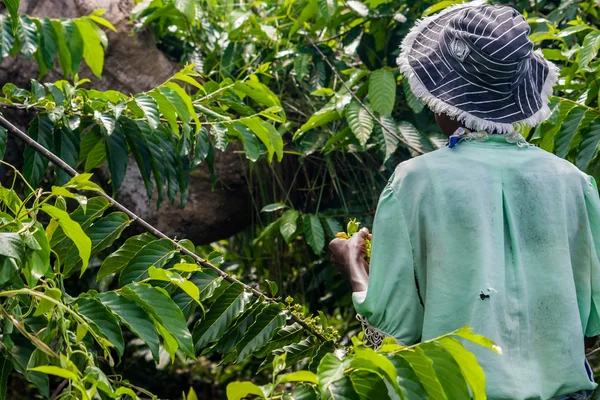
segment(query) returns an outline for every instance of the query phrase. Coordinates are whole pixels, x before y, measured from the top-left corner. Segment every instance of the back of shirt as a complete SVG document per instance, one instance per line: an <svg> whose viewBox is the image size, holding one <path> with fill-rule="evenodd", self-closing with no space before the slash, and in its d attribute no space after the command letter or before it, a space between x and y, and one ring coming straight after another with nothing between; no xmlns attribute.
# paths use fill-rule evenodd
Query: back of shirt
<svg viewBox="0 0 600 400"><path fill-rule="evenodd" d="M486 372L488 396L492 399L545 399L595 387L586 372L583 337L600 334L600 200L593 180L566 161L539 149L507 143L502 136L492 136L486 142L463 142L452 149L444 148L400 164L381 196L373 231L373 244L368 293L364 301L354 298L358 313L366 317L370 324L406 343L430 339L468 325L477 333L493 339L504 351L503 355L469 345Z"/></svg>

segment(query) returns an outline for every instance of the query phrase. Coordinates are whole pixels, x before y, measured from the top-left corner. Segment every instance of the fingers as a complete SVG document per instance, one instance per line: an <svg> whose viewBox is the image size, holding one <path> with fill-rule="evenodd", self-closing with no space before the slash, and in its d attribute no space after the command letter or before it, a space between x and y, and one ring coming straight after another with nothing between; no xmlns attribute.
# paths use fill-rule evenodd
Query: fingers
<svg viewBox="0 0 600 400"><path fill-rule="evenodd" d="M361 228L358 233L361 237L365 239L369 239L370 233L368 228L364 227L365 228Z"/></svg>

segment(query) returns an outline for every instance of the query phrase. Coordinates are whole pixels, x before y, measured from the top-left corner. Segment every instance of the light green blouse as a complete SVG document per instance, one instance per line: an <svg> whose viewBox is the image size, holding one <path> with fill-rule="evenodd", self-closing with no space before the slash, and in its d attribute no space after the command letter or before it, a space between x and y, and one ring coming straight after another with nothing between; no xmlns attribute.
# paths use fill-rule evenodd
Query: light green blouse
<svg viewBox="0 0 600 400"><path fill-rule="evenodd" d="M568 162L540 149L508 143L502 135L491 135L487 142L463 141L451 149L446 147L399 164L381 195L374 222L369 284L366 296L354 292L355 309L374 327L406 344L430 339L467 325L477 333L493 339L503 350L503 355L467 344L468 348L475 353L486 374L488 398L493 399L547 399L596 386L586 372L583 337L600 335L600 201L595 181Z"/></svg>

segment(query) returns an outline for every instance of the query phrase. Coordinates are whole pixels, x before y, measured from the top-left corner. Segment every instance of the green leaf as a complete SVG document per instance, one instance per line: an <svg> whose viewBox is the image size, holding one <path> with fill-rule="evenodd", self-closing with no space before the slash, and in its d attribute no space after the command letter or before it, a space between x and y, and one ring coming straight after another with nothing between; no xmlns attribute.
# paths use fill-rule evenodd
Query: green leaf
<svg viewBox="0 0 600 400"><path fill-rule="evenodd" d="M136 161L145 186L148 199L152 198L154 187L151 179L153 167L153 158L147 140L137 124L129 118L121 117L118 121L119 129L123 132L128 145Z"/></svg>
<svg viewBox="0 0 600 400"><path fill-rule="evenodd" d="M298 211L294 210L288 210L281 216L281 222L279 226L280 232L284 238L287 243L289 243L293 237L293 235L296 231L297 227L296 222L299 216Z"/></svg>
<svg viewBox="0 0 600 400"><path fill-rule="evenodd" d="M0 358L0 400L6 400L7 398L8 378L12 370L12 366L10 358L2 355Z"/></svg>
<svg viewBox="0 0 600 400"><path fill-rule="evenodd" d="M175 354L179 346L177 341L173 335L161 324L157 322L156 326L158 331L160 335L163 339L163 345L165 350L170 356L172 364L175 360Z"/></svg>
<svg viewBox="0 0 600 400"><path fill-rule="evenodd" d="M137 138L136 132L128 132L128 135L132 135L131 141L144 140L150 152L151 167L158 193L157 205L157 209L159 208L163 200L168 176L165 164L163 152L160 146L160 139L153 134L149 125L144 121L138 120L136 123L141 133L141 138ZM141 155L143 150L139 150Z"/></svg>
<svg viewBox="0 0 600 400"><path fill-rule="evenodd" d="M322 343L320 341L316 341L313 337L306 338L297 343L292 343L274 351L273 350L273 355L280 355L286 353L286 365L294 365L304 359L313 357ZM266 358L261 364L259 368L259 372L264 369L271 367L271 363L273 359L273 356ZM272 339L277 341L278 334Z"/></svg>
<svg viewBox="0 0 600 400"><path fill-rule="evenodd" d="M387 379L391 383L395 385L397 378L396 368L389 359L382 355L377 353L372 349L364 347L358 347L355 349L356 353L356 360L365 360L374 364L379 370Z"/></svg>
<svg viewBox="0 0 600 400"><path fill-rule="evenodd" d="M263 125L266 129L268 133L270 142L277 157L278 161L282 162L281 161L283 157L283 140L281 135L277 129L270 123L266 121L263 121ZM271 160L269 158L269 163Z"/></svg>
<svg viewBox="0 0 600 400"><path fill-rule="evenodd" d="M201 124L195 111L193 105L192 101L190 97L182 87L173 82L169 82L165 84L165 87L160 89L161 93L165 94L171 101L175 100L174 104L180 115L183 119L184 110L187 109L187 114L192 117L196 125L196 132L198 132L201 126ZM181 106L177 101L177 97L179 97L185 106ZM169 92L175 92L176 96L172 94L168 95Z"/></svg>
<svg viewBox="0 0 600 400"><path fill-rule="evenodd" d="M15 39L13 35L13 32L10 19L3 15L0 16L1 20L1 54L2 58L9 56L13 47Z"/></svg>
<svg viewBox="0 0 600 400"><path fill-rule="evenodd" d="M304 77L309 73L310 59L310 55L302 53L295 57L294 64L294 70L299 81L302 81Z"/></svg>
<svg viewBox="0 0 600 400"><path fill-rule="evenodd" d="M110 395L114 395L114 391L108 379L104 373L97 367L91 365L86 367L84 374L85 374L84 380L93 384L99 389L104 392Z"/></svg>
<svg viewBox="0 0 600 400"><path fill-rule="evenodd" d="M423 11L422 16L423 17L433 14L446 8L454 5L463 3L465 1L463 0L446 0L435 4L429 7Z"/></svg>
<svg viewBox="0 0 600 400"><path fill-rule="evenodd" d="M72 73L80 70L80 64L84 54L84 40L76 24L71 19L61 20L62 26L62 35L67 45L69 56L70 54L71 68ZM59 57L61 52L60 43L59 45ZM103 51L101 44L99 48Z"/></svg>
<svg viewBox="0 0 600 400"><path fill-rule="evenodd" d="M224 152L226 149L228 142L227 133L227 129L222 123L217 123L212 127L211 132L214 137L214 147Z"/></svg>
<svg viewBox="0 0 600 400"><path fill-rule="evenodd" d="M597 57L600 50L600 31L593 31L585 36L581 49L578 53L577 60L580 68L586 67Z"/></svg>
<svg viewBox="0 0 600 400"><path fill-rule="evenodd" d="M63 124L54 135L54 150L56 155L67 164L73 168L76 168L78 164L79 153L80 149L80 135L78 131L73 131ZM70 180L71 176L66 172L58 168L56 170L56 183L59 185L64 185Z"/></svg>
<svg viewBox="0 0 600 400"><path fill-rule="evenodd" d="M216 299L204 318L195 325L193 332L195 350L198 352L208 344L213 342L219 339L227 329L229 325L239 314L243 312L248 301L248 296L241 285L237 284L232 284Z"/></svg>
<svg viewBox="0 0 600 400"><path fill-rule="evenodd" d="M194 149L194 157L192 163L192 167L194 168L200 164L207 156L209 152L210 144L208 137L208 131L203 126L198 132Z"/></svg>
<svg viewBox="0 0 600 400"><path fill-rule="evenodd" d="M253 383L248 381L242 382L235 381L228 384L226 390L227 400L239 400L243 399L249 395L256 395L260 397L260 398L264 398L263 392L258 386Z"/></svg>
<svg viewBox="0 0 600 400"><path fill-rule="evenodd" d="M134 301L116 292L112 291L103 293L97 295L98 299L126 325L128 329L140 338L143 342L147 344L153 356L154 360L158 362L159 358L159 341L158 334L154 325L146 312Z"/></svg>
<svg viewBox="0 0 600 400"><path fill-rule="evenodd" d="M120 357L123 353L124 349L124 342L121 330L116 319L106 306L103 305L99 300L91 298L81 298L76 301L78 308L78 312L86 318L96 333L105 338L114 346Z"/></svg>
<svg viewBox="0 0 600 400"><path fill-rule="evenodd" d="M264 125L262 120L257 117L253 117L246 119L242 120L242 123L248 127L263 143L267 149L268 155L268 161L271 162L275 149L273 143L271 142L270 135L268 128Z"/></svg>
<svg viewBox="0 0 600 400"><path fill-rule="evenodd" d="M50 267L50 246L42 224L36 221L33 227L33 232L27 231L26 234L31 234L31 238L35 241L39 248L33 249L27 255L27 262L26 267L27 273L26 278L30 287L34 287L37 283L38 280L46 274Z"/></svg>
<svg viewBox="0 0 600 400"><path fill-rule="evenodd" d="M555 146L554 148L555 154L562 158L566 156L568 151L571 147L571 143L574 139L585 114L587 110L585 107L576 107L571 110L562 123L560 128L555 137Z"/></svg>
<svg viewBox="0 0 600 400"><path fill-rule="evenodd" d="M238 122L234 123L235 130L240 133L240 138L243 144L246 158L253 162L256 162L260 156L260 149L258 141L254 133L250 130L244 125Z"/></svg>
<svg viewBox="0 0 600 400"><path fill-rule="evenodd" d="M152 266L160 268L166 264L178 251L169 239L160 239L147 244L132 257L129 263L121 273L119 279L119 286L123 286L133 282L141 280L146 278L148 269Z"/></svg>
<svg viewBox="0 0 600 400"><path fill-rule="evenodd" d="M73 65L69 45L71 45L65 38L63 25L60 20L51 20L50 24L56 38L55 42L57 47L59 62L64 76L71 76L73 72ZM79 41L81 38L78 31L77 33L79 36ZM81 51L80 54L82 54L82 48L80 47Z"/></svg>
<svg viewBox="0 0 600 400"><path fill-rule="evenodd" d="M148 123L152 129L156 129L160 121L160 116L157 103L151 96L144 94L139 94L135 96L135 102L140 108L143 112L145 116Z"/></svg>
<svg viewBox="0 0 600 400"><path fill-rule="evenodd" d="M345 369L347 365L341 361L333 354L329 353L324 356L317 369L317 377L322 396L325 397L325 393L327 393L331 384L343 378Z"/></svg>
<svg viewBox="0 0 600 400"><path fill-rule="evenodd" d="M310 117L300 128L294 135L294 140L300 137L302 133L306 132L312 129L315 129L333 121L339 120L341 117L340 115L334 106L327 106L312 114Z"/></svg>
<svg viewBox="0 0 600 400"><path fill-rule="evenodd" d="M600 150L600 116L592 121L589 127L582 134L582 138L579 147L579 151L576 158L576 165L585 172L588 169L592 161L596 159Z"/></svg>
<svg viewBox="0 0 600 400"><path fill-rule="evenodd" d="M196 15L195 0L174 0L175 8L185 15L185 16L190 23L195 21Z"/></svg>
<svg viewBox="0 0 600 400"><path fill-rule="evenodd" d="M38 48L38 36L37 27L34 22L25 15L21 15L17 23L17 30L16 28L17 36L21 43L21 52L28 58L32 56L36 52Z"/></svg>
<svg viewBox="0 0 600 400"><path fill-rule="evenodd" d="M472 391L474 400L485 399L486 397L486 382L484 373L481 367L478 363L474 355L465 348L460 342L453 338L442 338L437 342L454 358L462 373L462 375L467 382Z"/></svg>
<svg viewBox="0 0 600 400"><path fill-rule="evenodd" d="M413 148L425 153L434 150L434 149L430 141L423 135L410 123L406 121L402 121L398 123L398 132L400 133L400 137L404 139L412 148L409 149L413 157L418 154Z"/></svg>
<svg viewBox="0 0 600 400"><path fill-rule="evenodd" d="M371 399L379 399L383 400L387 399L391 399L386 384L380 375L372 370L360 369L354 371L349 375L353 386L360 399L370 400Z"/></svg>
<svg viewBox="0 0 600 400"><path fill-rule="evenodd" d="M0 255L13 258L21 263L24 259L25 255L25 249L23 241L21 237L18 233L0 232Z"/></svg>
<svg viewBox="0 0 600 400"><path fill-rule="evenodd" d="M209 298L213 295L215 290L221 285L222 279L215 271L211 270L202 270L204 271L193 273L189 280L193 282L197 286L201 292L200 296L200 300L202 301Z"/></svg>
<svg viewBox="0 0 600 400"><path fill-rule="evenodd" d="M94 221L102 216L104 212L111 204L103 197L94 197L89 199L85 208L80 206L70 215L73 220L80 225L82 229L88 228ZM67 248L71 245L69 240L65 240L67 237L61 228L55 231L51 236L50 243L55 250L58 246L62 245Z"/></svg>
<svg viewBox="0 0 600 400"><path fill-rule="evenodd" d="M91 226L85 230L85 234L91 239L92 244L91 253L91 257L95 257L98 253L112 245L116 239L120 236L124 229L128 227L131 221L125 213L121 212L114 212L98 220ZM79 265L79 254L73 248L67 255L65 262L64 273L67 277Z"/></svg>
<svg viewBox="0 0 600 400"><path fill-rule="evenodd" d="M53 302L44 298L40 298L40 301L33 316L39 316L43 315L52 310L53 310L56 304ZM44 291L44 295L55 300L59 301L62 297L62 293L60 289L56 288L46 288Z"/></svg>
<svg viewBox="0 0 600 400"><path fill-rule="evenodd" d="M179 127L177 121L177 111L174 105L170 102L168 98L161 93L158 89L149 92L148 95L154 99L162 116L165 118L174 132L179 132Z"/></svg>
<svg viewBox="0 0 600 400"><path fill-rule="evenodd" d="M189 124L191 116L190 112L193 112L193 105L191 111L188 104L176 91L171 88L167 87L160 87L158 89L161 94L165 96L170 103L174 106L180 118L185 124Z"/></svg>
<svg viewBox="0 0 600 400"><path fill-rule="evenodd" d="M383 160L384 164L395 153L399 144L399 139L395 136L400 136L395 122L391 116L387 115L381 115L380 120L383 126L376 124L375 127L375 132L377 136L383 139L381 148L383 155L384 153Z"/></svg>
<svg viewBox="0 0 600 400"><path fill-rule="evenodd" d="M431 400L448 400L448 399L440 383L436 377L436 374L434 369L432 360L428 358L420 347L416 347L412 349L398 353L402 357L408 362L415 373L419 378L428 395Z"/></svg>
<svg viewBox="0 0 600 400"><path fill-rule="evenodd" d="M175 200L180 182L178 181L179 173L178 157L172 142L166 133L162 131L159 126L159 129L153 137L156 143L160 145L167 175L168 187L168 198L172 204Z"/></svg>
<svg viewBox="0 0 600 400"><path fill-rule="evenodd" d="M236 362L238 363L242 361L247 357L264 346L274 335L280 327L284 325L287 317L282 312L282 304L270 304L257 316L255 322L251 325L246 333L238 343L236 349L238 356Z"/></svg>
<svg viewBox="0 0 600 400"><path fill-rule="evenodd" d="M117 273L125 268L133 257L146 245L156 240L155 237L148 233L145 233L128 238L120 248L106 257L101 265L97 275L96 281L99 281L110 274Z"/></svg>
<svg viewBox="0 0 600 400"><path fill-rule="evenodd" d="M88 172L102 165L102 164L106 158L105 139L101 132L92 130L82 139L80 149L80 160L85 159L84 171Z"/></svg>
<svg viewBox="0 0 600 400"><path fill-rule="evenodd" d="M451 354L438 344L432 343L427 343L420 346L424 351L427 357L433 361L433 367L436 373L436 376L449 399L462 398L469 398L470 394L462 374L459 366Z"/></svg>
<svg viewBox="0 0 600 400"><path fill-rule="evenodd" d="M122 183L126 173L128 164L129 156L125 135L120 125L116 125L114 130L111 132L104 130L105 140L105 149L108 161L108 166L110 171L113 194L116 194Z"/></svg>
<svg viewBox="0 0 600 400"><path fill-rule="evenodd" d="M81 226L76 222L72 220L68 213L48 204L42 205L42 210L55 220L56 220L66 236L73 241L79 252L82 262L81 274L83 274L88 265L91 252L92 243L89 237L84 232Z"/></svg>
<svg viewBox="0 0 600 400"><path fill-rule="evenodd" d="M176 339L180 349L190 357L194 357L192 337L188 329L182 312L163 289L144 284L129 284L121 289L123 294L135 301L147 312L160 322Z"/></svg>
<svg viewBox="0 0 600 400"><path fill-rule="evenodd" d="M352 101L346 108L346 117L348 124L355 136L363 147L366 143L371 135L373 128L373 119L365 109L357 101Z"/></svg>
<svg viewBox="0 0 600 400"><path fill-rule="evenodd" d="M78 375L73 372L66 369L55 366L49 365L45 366L40 366L28 369L31 371L43 373L45 374L57 376L65 379L78 381Z"/></svg>
<svg viewBox="0 0 600 400"><path fill-rule="evenodd" d="M310 214L305 214L303 217L303 225L307 243L311 246L312 249L315 254L320 254L324 248L325 242L324 232L323 228L319 219L316 215Z"/></svg>
<svg viewBox="0 0 600 400"><path fill-rule="evenodd" d="M397 355L387 356L396 369L398 386L400 387L404 396L405 400L419 400L427 398L427 394L420 380L411 367L409 362L403 358Z"/></svg>
<svg viewBox="0 0 600 400"><path fill-rule="evenodd" d="M11 18L16 19L18 18L18 12L20 1L21 0L3 0L3 2L10 14Z"/></svg>
<svg viewBox="0 0 600 400"><path fill-rule="evenodd" d="M47 18L42 18L36 25L38 26L38 30L40 33L41 38L40 45L41 52L44 62L48 68L52 68L54 65L54 60L55 56L58 51L58 37L52 25L52 21Z"/></svg>
<svg viewBox="0 0 600 400"><path fill-rule="evenodd" d="M104 48L102 45L101 40L89 19L85 17L74 20L77 28L80 33L83 43L83 57L90 69L97 77L101 77L104 64ZM73 51L72 53L72 59L73 57ZM73 70L77 70L75 67Z"/></svg>
<svg viewBox="0 0 600 400"><path fill-rule="evenodd" d="M191 282L183 277L179 274L175 272L158 268L151 266L148 271L149 278L152 280L156 280L168 282L178 287L186 293L190 297L194 300L200 305L201 305L199 297L200 293L199 289Z"/></svg>
<svg viewBox="0 0 600 400"><path fill-rule="evenodd" d="M317 376L312 372L308 371L304 371L300 370L302 371L298 371L279 376L277 379L277 383L298 382L308 382L316 384L318 383Z"/></svg>
<svg viewBox="0 0 600 400"><path fill-rule="evenodd" d="M257 80L251 79L244 82L236 82L234 85L234 90L255 100L257 103L262 104L268 107L278 106L281 107L281 104L278 96L274 93L265 85L261 83Z"/></svg>
<svg viewBox="0 0 600 400"><path fill-rule="evenodd" d="M14 369L19 373L25 376L26 379L37 387L42 395L46 397L50 397L48 378L46 375L39 372L30 371L29 368L34 367L37 361L41 361L45 364L48 360L40 359L35 355L39 353L27 339L21 336L19 337L11 336L15 344L9 349Z"/></svg>
<svg viewBox="0 0 600 400"><path fill-rule="evenodd" d="M561 126L562 122L576 105L576 103L568 101L561 101L548 119L541 124L537 126L531 141L538 144L538 141L541 148L550 152L554 151L555 137Z"/></svg>
<svg viewBox="0 0 600 400"><path fill-rule="evenodd" d="M38 187L45 172L48 165L48 160L42 154L35 151L32 147L27 146L24 153L23 175L32 187ZM27 134L45 148L51 151L53 150L52 143L52 134L54 126L46 114L37 114L31 123Z"/></svg>
<svg viewBox="0 0 600 400"><path fill-rule="evenodd" d="M407 80L404 80L402 85L406 101L410 108L417 114L422 112L424 108L424 103L415 96L410 87Z"/></svg>
<svg viewBox="0 0 600 400"><path fill-rule="evenodd" d="M354 388L351 380L349 376L344 376L343 378L335 382L329 386L326 392L323 397L324 400L359 400L360 398L356 392Z"/></svg>
<svg viewBox="0 0 600 400"><path fill-rule="evenodd" d="M281 328L265 346L260 351L256 353L256 357L263 358L268 354L277 349L281 348L285 346L293 343L297 343L301 338L303 333L304 328L298 323L294 323L294 324Z"/></svg>
<svg viewBox="0 0 600 400"><path fill-rule="evenodd" d="M264 298L261 297L249 305L245 309L230 325L219 341L215 345L210 347L215 351L223 354L227 354L222 361L225 365L236 360L238 353L236 350L236 346L242 338L247 332L250 326L255 322L257 317L269 304L264 302Z"/></svg>
<svg viewBox="0 0 600 400"><path fill-rule="evenodd" d="M373 110L381 115L390 115L394 108L396 93L396 83L394 75L391 71L380 69L372 73L369 79L369 89L368 94L370 103Z"/></svg>
<svg viewBox="0 0 600 400"><path fill-rule="evenodd" d="M261 212L266 212L268 213L287 208L288 206L283 203L279 202L278 203L274 203L264 206L261 210Z"/></svg>
<svg viewBox="0 0 600 400"><path fill-rule="evenodd" d="M104 112L94 111L94 118L99 125L102 126L109 136L114 131L116 124L116 120L115 116L108 112Z"/></svg>
<svg viewBox="0 0 600 400"><path fill-rule="evenodd" d="M497 345L490 339L484 336L473 333L471 327L465 326L454 332L454 335L458 336L471 342L494 351L498 354L502 354L502 349Z"/></svg>
<svg viewBox="0 0 600 400"><path fill-rule="evenodd" d="M338 0L318 0L318 4L319 8L318 9L321 17L328 21L334 17L337 11L338 4Z"/></svg>

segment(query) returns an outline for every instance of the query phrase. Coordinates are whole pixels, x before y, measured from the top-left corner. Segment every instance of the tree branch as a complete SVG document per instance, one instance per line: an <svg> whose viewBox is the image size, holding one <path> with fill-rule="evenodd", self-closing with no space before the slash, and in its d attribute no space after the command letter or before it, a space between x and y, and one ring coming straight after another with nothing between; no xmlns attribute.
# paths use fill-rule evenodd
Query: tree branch
<svg viewBox="0 0 600 400"><path fill-rule="evenodd" d="M176 241L167 236L110 196L105 193L100 193L112 206L128 215L132 221L137 223L148 232L159 238L166 239L170 241L180 252L193 258L195 262L206 268L213 270L221 277L231 283L242 285L246 290L251 292L256 297L264 296L267 301L274 303L279 303L279 301L269 296L226 273L217 267L181 245ZM66 163L52 152L44 147L6 119L0 115L0 124L17 137L28 145L37 152L41 154L63 171L67 172L72 178L80 174L77 171ZM328 340L308 325L305 321L291 313L290 313L293 320L301 325L303 328L322 341Z"/></svg>

